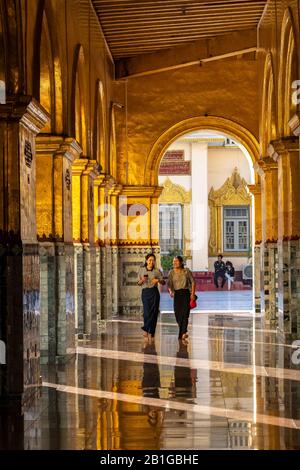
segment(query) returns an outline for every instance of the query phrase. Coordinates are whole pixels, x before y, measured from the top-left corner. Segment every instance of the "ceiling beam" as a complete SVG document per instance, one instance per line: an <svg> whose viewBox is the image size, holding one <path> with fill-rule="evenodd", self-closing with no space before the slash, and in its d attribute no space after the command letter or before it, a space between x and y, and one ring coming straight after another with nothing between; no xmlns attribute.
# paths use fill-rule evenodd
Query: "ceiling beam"
<svg viewBox="0 0 300 470"><path fill-rule="evenodd" d="M215 37L202 39L166 50L147 54L140 54L136 57L124 59L120 59L116 61L116 79L120 80L141 76L149 75L199 64L210 61L238 55L250 52L256 51L257 45L257 33L256 29L248 29L246 30L224 34Z"/></svg>

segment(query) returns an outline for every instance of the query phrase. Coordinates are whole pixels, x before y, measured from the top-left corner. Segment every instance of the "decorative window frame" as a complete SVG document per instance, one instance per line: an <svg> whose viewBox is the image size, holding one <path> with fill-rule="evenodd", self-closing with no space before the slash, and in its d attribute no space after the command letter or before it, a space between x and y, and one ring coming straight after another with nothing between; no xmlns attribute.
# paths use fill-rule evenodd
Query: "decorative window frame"
<svg viewBox="0 0 300 470"><path fill-rule="evenodd" d="M189 219L189 209L192 199L192 191L191 189L187 191L180 185L173 183L168 176L162 185L164 189L163 190L159 198L159 204L178 204L182 205L182 219L184 225L185 221L187 215ZM190 251L187 246L188 242L185 237L185 234L190 232L190 227L183 226L183 253L185 257L190 257L191 255Z"/></svg>
<svg viewBox="0 0 300 470"><path fill-rule="evenodd" d="M216 190L212 187L208 196L208 202L210 210L210 224L209 247L209 257L215 257L220 253L226 256L245 257L247 252L232 251L234 252L223 251L223 206L241 206L245 205L250 206L250 247L251 245L251 207L252 197L248 189L247 183L244 178L241 177L237 168L235 168L232 174L218 190Z"/></svg>

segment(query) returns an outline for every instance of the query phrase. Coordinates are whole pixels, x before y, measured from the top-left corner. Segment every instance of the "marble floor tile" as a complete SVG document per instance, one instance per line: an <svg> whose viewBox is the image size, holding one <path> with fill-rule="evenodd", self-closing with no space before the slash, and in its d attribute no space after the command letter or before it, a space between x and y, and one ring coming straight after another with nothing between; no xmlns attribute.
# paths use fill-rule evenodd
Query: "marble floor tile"
<svg viewBox="0 0 300 470"><path fill-rule="evenodd" d="M177 326L172 311L160 315L155 341L143 340L140 319L123 317L107 322L98 338L92 341L78 341L75 356L64 364L42 366L42 392L38 405L21 416L11 416L7 425L15 424L13 438L0 441L7 448L46 449L77 449L122 450L144 449L300 449L300 367L291 363L292 344L283 344L276 331L264 329L261 319L249 314L245 316L215 313L191 315L189 327L189 343L183 344L177 340Z"/></svg>

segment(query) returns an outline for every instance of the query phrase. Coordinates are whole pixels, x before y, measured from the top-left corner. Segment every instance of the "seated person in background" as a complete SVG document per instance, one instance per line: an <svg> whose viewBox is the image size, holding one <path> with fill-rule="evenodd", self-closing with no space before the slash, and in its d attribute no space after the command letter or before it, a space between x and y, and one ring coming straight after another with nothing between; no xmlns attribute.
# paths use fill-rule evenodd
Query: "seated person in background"
<svg viewBox="0 0 300 470"><path fill-rule="evenodd" d="M227 261L226 264L226 270L225 275L228 281L228 290L231 290L231 283L234 282L234 278L235 270L232 263L229 261Z"/></svg>
<svg viewBox="0 0 300 470"><path fill-rule="evenodd" d="M215 273L214 276L214 282L217 289L219 286L218 282L218 278L222 278L222 287L221 285L222 289L226 281L225 275L226 269L225 264L222 260L223 256L220 254L218 255L218 259L214 264Z"/></svg>

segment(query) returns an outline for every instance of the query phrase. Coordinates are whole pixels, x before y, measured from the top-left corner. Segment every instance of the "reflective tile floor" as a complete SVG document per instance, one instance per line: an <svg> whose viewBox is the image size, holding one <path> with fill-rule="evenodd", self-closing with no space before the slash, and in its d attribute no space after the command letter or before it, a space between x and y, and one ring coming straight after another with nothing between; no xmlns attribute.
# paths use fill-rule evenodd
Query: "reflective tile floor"
<svg viewBox="0 0 300 470"><path fill-rule="evenodd" d="M104 450L165 449L300 449L300 365L292 365L293 347L282 343L276 332L262 328L261 319L253 317L252 313L225 312L217 313L192 313L189 326L190 338L188 344L179 344L177 337L177 327L172 313L161 314L155 341L149 342L142 338L140 317L115 319L107 324L98 341L78 344L76 358L65 365L44 367L42 395L39 406L36 410L26 414L23 431L25 449L100 449Z"/></svg>
<svg viewBox="0 0 300 470"><path fill-rule="evenodd" d="M252 290L238 291L228 291L224 289L219 291L197 292L198 299L196 311L206 311L210 312L215 311L237 311L242 312L251 310L253 307L253 294ZM173 311L173 301L168 293L163 292L161 295L161 304L160 302L161 311Z"/></svg>

